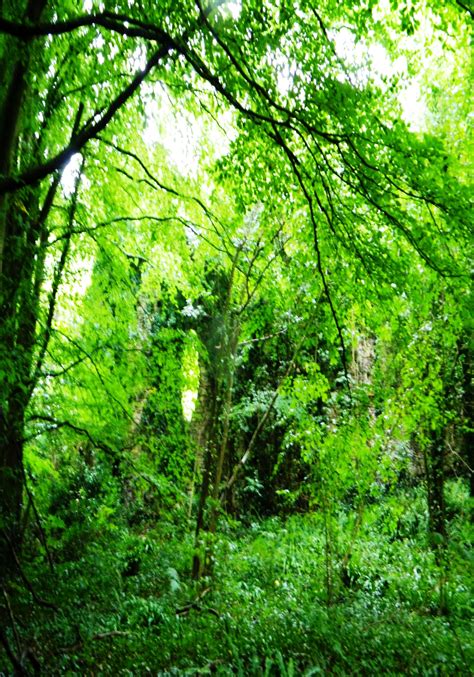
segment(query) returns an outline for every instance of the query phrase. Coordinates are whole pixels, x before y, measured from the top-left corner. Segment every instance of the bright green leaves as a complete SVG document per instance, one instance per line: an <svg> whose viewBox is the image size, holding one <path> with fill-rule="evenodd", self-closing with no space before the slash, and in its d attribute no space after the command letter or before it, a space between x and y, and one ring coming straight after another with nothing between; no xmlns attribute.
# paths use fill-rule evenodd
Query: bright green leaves
<svg viewBox="0 0 474 677"><path fill-rule="evenodd" d="M67 428L66 445L73 450L73 431L118 449L140 446L142 464L184 486L192 463L188 432L182 417L183 394L198 391L198 359L230 394L229 412L216 414L220 426L226 416L237 441L230 451L227 472L270 405L276 407L251 477L283 463L280 446L282 438L302 459L289 483L310 464L318 477L313 486L315 497L324 484L325 497L344 498L355 485L360 498L392 479L391 471L420 427L426 435L456 420L461 398L455 348L467 326L467 276L470 257L469 123L462 83L470 74L467 54L468 32L452 9L405 2L322 3L318 8L303 0L289 5L250 2L219 8L205 17L194 2L113 6L116 12L132 12L127 25L146 21L170 32L179 43L166 62L156 64L138 98L125 101L100 137L88 142L85 172L45 372L45 381L34 403ZM79 101L85 105L80 128L98 118L141 70L157 44L144 37L127 37L98 25L32 42L31 95L25 110L19 149L33 136L39 161L69 144ZM63 214L68 198L65 183L49 220L45 274L52 280L66 230ZM433 110L434 128L423 136L408 123L401 90L415 83ZM435 88L444 51L449 48L449 75L457 84L453 96L444 94L448 79ZM34 209L23 202L18 221L31 221ZM74 12L65 4L51 20L61 21ZM340 371L342 365L352 383L352 403ZM17 168L30 166L31 156L19 153ZM42 299L44 310L51 284L46 279ZM451 33L443 44L439 35L447 25ZM462 320L453 319L462 297ZM272 400L285 377L285 391ZM438 286L438 275L454 281ZM364 345L370 353L362 369ZM424 46L431 66L424 68Z"/></svg>

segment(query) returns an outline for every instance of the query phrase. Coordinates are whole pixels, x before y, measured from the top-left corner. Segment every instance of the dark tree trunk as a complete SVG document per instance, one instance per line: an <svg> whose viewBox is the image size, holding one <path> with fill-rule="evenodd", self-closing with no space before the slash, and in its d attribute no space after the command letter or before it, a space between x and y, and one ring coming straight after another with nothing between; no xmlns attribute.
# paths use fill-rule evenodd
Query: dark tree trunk
<svg viewBox="0 0 474 677"><path fill-rule="evenodd" d="M31 250L37 238L37 228L41 225L37 218L37 199L28 188L15 198L7 195L0 197L0 396L0 570L5 575L12 569L14 560L13 551L18 552L21 545L20 526L23 492L23 434L26 408L31 390L30 375L37 312L32 283L35 264L35 252ZM3 91L3 99L0 103L0 174L8 175L21 165L21 158L17 158L19 139L27 94L30 44L23 45L12 40L7 50L16 57L11 68L5 68L5 85ZM47 0L29 0L24 15L19 18L34 23L40 19Z"/></svg>
<svg viewBox="0 0 474 677"><path fill-rule="evenodd" d="M192 576L196 581L202 576L205 566L205 555L200 541L201 533L206 527L205 518L206 504L210 494L211 476L215 458L214 433L217 404L217 384L213 375L201 360L200 367L200 380L197 404L197 410L193 418L192 431L196 447L196 452L202 460L202 477L197 510L195 533L195 553L193 557Z"/></svg>
<svg viewBox="0 0 474 677"><path fill-rule="evenodd" d="M7 575L11 570L14 563L13 549L17 554L21 546L21 533L20 524L22 508L23 486L23 444L22 435L24 424L24 411L18 409L6 417L2 416L0 422L1 463L0 484L0 522L1 526L0 537L0 571Z"/></svg>
<svg viewBox="0 0 474 677"><path fill-rule="evenodd" d="M27 93L27 77L29 62L29 44L25 46L18 42L12 42L11 47L17 58L7 75L4 97L0 104L0 175L8 176L15 165L15 160L22 115L22 107ZM8 235L8 213L11 208L12 198L4 194L0 199L0 276L3 269L2 263L5 259L5 246ZM39 20L46 5L46 0L29 0L25 13L24 18L33 23Z"/></svg>
<svg viewBox="0 0 474 677"><path fill-rule="evenodd" d="M441 434L438 434L434 437L431 449L431 480L430 515L430 530L432 534L436 533L444 538L446 534L445 517L444 483L445 475L444 471L445 461L445 449L444 441Z"/></svg>
<svg viewBox="0 0 474 677"><path fill-rule="evenodd" d="M470 496L474 498L474 393L473 370L473 355L470 346L466 345L461 348L461 354L463 361L463 423L462 450L468 469L469 476Z"/></svg>
<svg viewBox="0 0 474 677"><path fill-rule="evenodd" d="M447 534L446 530L444 489L445 479L445 447L444 430L432 432L431 443L425 457L429 522L428 526L431 545L435 553L438 564L442 562L442 553L445 547Z"/></svg>

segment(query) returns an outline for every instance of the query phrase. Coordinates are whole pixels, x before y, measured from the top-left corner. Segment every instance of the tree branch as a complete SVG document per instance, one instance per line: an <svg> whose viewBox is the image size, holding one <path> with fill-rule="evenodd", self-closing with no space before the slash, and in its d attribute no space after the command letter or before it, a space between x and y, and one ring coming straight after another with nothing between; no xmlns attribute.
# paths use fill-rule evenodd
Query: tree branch
<svg viewBox="0 0 474 677"><path fill-rule="evenodd" d="M164 184L155 177L151 172L141 158L136 154L119 146L112 142L101 137L98 137L101 142L117 151L119 153L134 160L143 170L149 179L141 179L138 181L143 181L155 190L160 189L183 200L193 202L198 205L208 219L212 226L213 231L221 241L225 249L226 254L232 257L224 242L224 238L226 234L226 230L225 226L213 212L206 206L202 200L192 195L188 195L181 193L175 189ZM116 171L120 172L132 181L135 181L134 177L126 171L119 167L115 167ZM182 222L187 227L192 228L190 224L197 225L180 217L169 217ZM216 222L221 229L221 231L217 228ZM203 226L196 226L199 228L206 228ZM153 218L158 221L158 216ZM218 249L215 245L210 245L212 246Z"/></svg>
<svg viewBox="0 0 474 677"><path fill-rule="evenodd" d="M293 370L296 364L296 359L306 338L306 333L304 333L296 347L291 361L282 377L276 387L274 393L266 410L256 427L253 433L246 450L240 459L235 465L231 475L227 481L220 497L222 502L224 492L230 489L236 481L240 471L247 461L252 452L260 432L266 423L280 391L281 387Z"/></svg>
<svg viewBox="0 0 474 677"><path fill-rule="evenodd" d="M326 277L322 265L322 259L319 241L318 230L312 197L309 193L298 167L299 161L283 139L277 128L274 126L274 131L273 138L284 151L289 161L307 202L309 208L311 221L313 229L313 237L317 266L324 290L336 328L338 334L341 351L341 359L347 386L350 387L348 368L347 353L341 326L334 306ZM318 198L317 200L321 210L329 219Z"/></svg>
<svg viewBox="0 0 474 677"><path fill-rule="evenodd" d="M156 26L124 15L107 12L101 12L93 15L85 15L62 21L42 23L34 25L14 22L0 16L0 33L8 34L23 41L28 41L34 38L50 35L59 35L72 32L82 27L93 27L97 26L128 37L140 37L152 41L165 42L169 37L167 33Z"/></svg>
<svg viewBox="0 0 474 677"><path fill-rule="evenodd" d="M38 596L31 583L24 572L20 562L17 554L10 540L3 532L3 536L7 538L7 541L12 553L14 561L16 565L20 575L26 587L32 596L35 602L40 606L51 609L51 610L58 611L58 606L52 603L45 600Z"/></svg>
<svg viewBox="0 0 474 677"><path fill-rule="evenodd" d="M14 192L25 186L37 183L53 172L62 169L68 162L74 154L79 152L87 143L105 129L114 116L134 94L153 69L173 50L183 54L183 46L189 38L192 33L191 29L185 31L179 40L180 47L178 51L178 43L166 32L161 29L156 29L150 25L122 15L105 14L105 19L110 16L118 18L122 21L127 21L144 28L152 27L157 39L159 30L161 46L150 58L143 69L138 69L134 77L128 86L117 95L104 112L99 114L98 119L85 125L82 129L62 151L42 164L28 170L17 176L6 176L0 179L0 196L10 192ZM217 0L210 4L203 14L206 18L222 4L224 0Z"/></svg>
<svg viewBox="0 0 474 677"><path fill-rule="evenodd" d="M456 4L462 9L470 14L472 20L473 18L474 20L474 10L460 0L455 0Z"/></svg>
<svg viewBox="0 0 474 677"><path fill-rule="evenodd" d="M110 104L106 110L95 122L89 123L73 138L69 145L59 153L42 164L25 171L17 177L8 177L0 178L0 195L16 191L27 185L32 185L40 181L53 172L64 168L74 154L79 153L87 143L105 129L116 113L131 97L137 90L150 72L172 49L174 44L170 37L169 41L153 54L143 69L139 69L131 82Z"/></svg>
<svg viewBox="0 0 474 677"><path fill-rule="evenodd" d="M6 635L2 628L0 628L0 641L3 646L6 653L9 659L15 670L15 674L20 676L27 675L27 672L20 661L14 653L11 648Z"/></svg>
<svg viewBox="0 0 474 677"><path fill-rule="evenodd" d="M53 319L54 317L57 296L62 279L62 275L64 270L69 252L71 239L73 231L73 227L77 206L77 201L79 186L82 176L85 161L83 157L76 181L69 211L69 218L67 234L62 250L60 259L55 270L52 285L52 289L49 298L49 303L44 332L34 372L30 384L29 391L30 397L34 389L43 365L46 352L51 336Z"/></svg>
<svg viewBox="0 0 474 677"><path fill-rule="evenodd" d="M40 515L35 502L32 491L29 486L28 479L25 470L24 465L22 465L22 473L26 492L34 513L36 521L40 535L40 541L44 547L51 572L53 572L54 568L53 560L47 541L47 537L45 532L43 526Z"/></svg>
<svg viewBox="0 0 474 677"><path fill-rule="evenodd" d="M74 424L67 420L63 420L61 421L56 419L52 416L47 415L33 414L28 420L28 422L33 421L39 421L53 424L48 428L39 432L39 433L27 436L23 438L23 442L25 443L45 432L57 430L63 428L69 429L87 438L92 445L96 448L106 452L115 454L115 450L103 443L99 442L92 436L88 430Z"/></svg>

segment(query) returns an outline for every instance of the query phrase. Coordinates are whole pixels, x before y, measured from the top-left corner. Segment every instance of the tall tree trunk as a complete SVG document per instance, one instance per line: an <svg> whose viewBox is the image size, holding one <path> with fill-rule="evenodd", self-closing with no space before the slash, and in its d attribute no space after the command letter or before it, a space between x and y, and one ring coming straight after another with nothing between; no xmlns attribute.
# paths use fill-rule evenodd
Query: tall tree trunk
<svg viewBox="0 0 474 677"><path fill-rule="evenodd" d="M11 173L15 165L16 153L22 115L22 107L27 91L27 77L30 53L29 44L23 45L12 42L12 49L18 57L7 75L4 98L0 105L0 175L7 176ZM5 259L5 247L8 236L8 214L11 208L12 198L4 194L0 199L0 277L3 270L3 263ZM46 5L46 0L29 0L23 18L32 23L38 22Z"/></svg>
<svg viewBox="0 0 474 677"><path fill-rule="evenodd" d="M463 361L463 421L462 450L465 461L468 467L470 492L470 496L474 498L474 393L473 370L473 353L470 346L466 343L461 349L461 354Z"/></svg>
<svg viewBox="0 0 474 677"><path fill-rule="evenodd" d="M20 524L22 508L23 488L23 436L25 408L22 401L22 393L17 391L10 399L10 410L5 417L3 411L0 418L1 469L0 476L0 571L6 574L10 571L14 560L14 554L11 549L18 551L20 547Z"/></svg>
<svg viewBox="0 0 474 677"><path fill-rule="evenodd" d="M211 510L209 529L213 534L216 531L221 501L220 496L221 483L223 474L224 466L227 459L228 451L228 441L230 426L230 419L235 371L235 362L239 336L240 332L240 324L232 317L230 324L230 336L226 340L227 344L226 349L227 354L224 362L226 370L223 381L224 387L222 395L223 399L222 416L222 428L220 432L219 449L212 492L213 504Z"/></svg>
<svg viewBox="0 0 474 677"><path fill-rule="evenodd" d="M438 563L441 561L441 555L445 545L446 537L445 508L444 486L445 484L445 447L444 430L432 431L430 445L428 449L425 453L425 465L427 484L428 514L429 522L428 527L431 544L435 552Z"/></svg>
<svg viewBox="0 0 474 677"><path fill-rule="evenodd" d="M214 432L216 420L217 406L217 384L212 371L208 369L206 364L201 361L200 366L200 380L197 404L197 409L193 418L192 429L198 459L202 457L202 477L197 510L195 533L195 552L193 557L192 576L196 581L202 576L205 566L205 555L201 541L201 533L205 528L205 510L210 491L212 470L215 457L215 436Z"/></svg>
<svg viewBox="0 0 474 677"><path fill-rule="evenodd" d="M68 254L77 204L77 194L82 171L81 167L70 205L68 231L53 278L43 334L38 342L36 336L41 288L44 271L44 254L36 248L43 241L47 218L58 183L54 178L41 210L37 209L37 195L30 188L26 193L30 198L31 221L22 223L24 234L22 247L13 239L7 239L6 250L11 256L7 257L8 284L3 287L8 289L2 300L3 321L0 332L0 361L2 365L3 383L0 406L0 568L7 575L12 568L21 547L21 517L24 482L23 445L26 410L38 378L51 334L57 295ZM10 214L11 218L22 218L15 214ZM22 253L22 258L18 259L18 248ZM39 350L35 353L36 343Z"/></svg>

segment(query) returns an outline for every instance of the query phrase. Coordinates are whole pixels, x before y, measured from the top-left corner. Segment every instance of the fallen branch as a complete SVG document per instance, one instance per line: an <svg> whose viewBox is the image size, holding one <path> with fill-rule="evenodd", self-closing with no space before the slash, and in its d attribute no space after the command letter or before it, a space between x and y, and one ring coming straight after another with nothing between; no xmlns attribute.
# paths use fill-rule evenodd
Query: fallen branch
<svg viewBox="0 0 474 677"><path fill-rule="evenodd" d="M131 633L128 631L113 630L108 632L96 633L88 639L91 641L107 639L113 637L118 637L129 636ZM76 651L82 648L85 643L84 639L80 638L78 642L72 645L65 647L60 647L58 651L67 653Z"/></svg>

